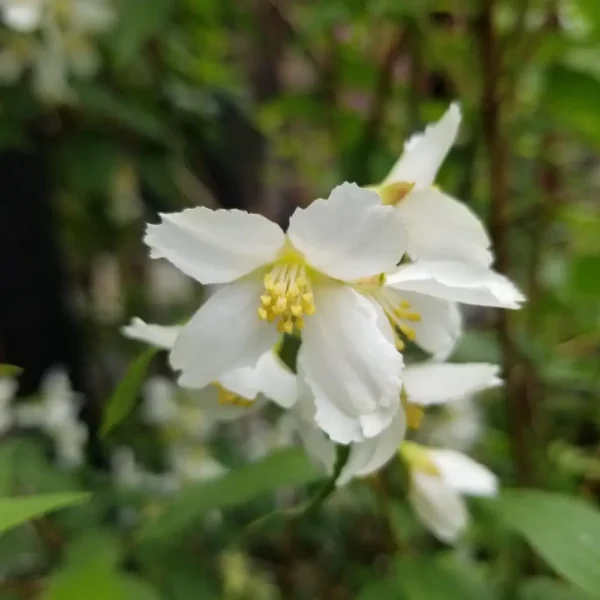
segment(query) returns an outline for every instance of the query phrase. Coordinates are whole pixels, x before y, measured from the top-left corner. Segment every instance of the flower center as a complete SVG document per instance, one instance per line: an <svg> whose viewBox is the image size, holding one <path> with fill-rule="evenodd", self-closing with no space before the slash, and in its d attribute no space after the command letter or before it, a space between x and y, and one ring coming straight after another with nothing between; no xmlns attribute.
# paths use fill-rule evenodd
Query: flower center
<svg viewBox="0 0 600 600"><path fill-rule="evenodd" d="M440 473L437 467L430 458L427 448L414 442L404 441L399 450L399 454L409 466L411 469L419 471L432 476L440 476Z"/></svg>
<svg viewBox="0 0 600 600"><path fill-rule="evenodd" d="M383 205L394 206L407 196L409 192L413 189L415 184L411 182L407 182L399 181L401 182L396 182L383 186L378 189L378 193L381 198Z"/></svg>
<svg viewBox="0 0 600 600"><path fill-rule="evenodd" d="M410 341L414 341L417 335L415 329L409 324L421 321L421 315L417 312L411 309L411 304L407 301L402 299L395 291L385 287L385 274L369 277L360 280L356 283L356 287L361 294L369 295L375 299L382 308L394 330L396 346L399 351L403 350L405 346L404 337Z"/></svg>
<svg viewBox="0 0 600 600"><path fill-rule="evenodd" d="M258 310L258 315L260 319L276 323L278 332L292 334L295 330L301 331L305 326L304 316L309 316L315 313L316 309L310 280L303 257L297 251L287 248L278 261L264 277L264 292L260 297L260 304Z"/></svg>
<svg viewBox="0 0 600 600"><path fill-rule="evenodd" d="M231 405L240 407L245 408L252 406L254 402L254 399L248 399L238 395L224 387L220 384L215 382L214 385L217 390L218 394L218 403L221 405Z"/></svg>

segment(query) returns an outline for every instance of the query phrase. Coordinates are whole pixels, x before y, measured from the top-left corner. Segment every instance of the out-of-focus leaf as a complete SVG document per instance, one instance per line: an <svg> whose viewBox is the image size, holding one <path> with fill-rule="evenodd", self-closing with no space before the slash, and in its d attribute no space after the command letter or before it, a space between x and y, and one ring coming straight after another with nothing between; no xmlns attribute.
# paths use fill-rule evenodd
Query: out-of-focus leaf
<svg viewBox="0 0 600 600"><path fill-rule="evenodd" d="M31 519L46 513L51 512L72 505L82 503L89 499L90 495L86 493L76 492L71 493L53 494L48 494L20 497L0 498L0 533L26 522Z"/></svg>
<svg viewBox="0 0 600 600"><path fill-rule="evenodd" d="M155 113L150 110L149 105L140 101L126 100L108 90L92 84L79 82L75 87L80 103L90 116L97 117L152 139L159 140L166 136L166 132L160 119Z"/></svg>
<svg viewBox="0 0 600 600"><path fill-rule="evenodd" d="M261 461L234 471L207 483L189 486L153 521L141 529L140 536L141 541L151 540L158 541L171 539L182 534L210 511L239 505L284 486L301 485L319 479L321 475L320 471L315 467L302 450L295 448L275 452Z"/></svg>
<svg viewBox="0 0 600 600"><path fill-rule="evenodd" d="M521 533L543 558L562 576L595 598L600 596L600 513L591 506L577 498L558 493L528 490L510 490L504 492L499 499L486 503L508 526Z"/></svg>
<svg viewBox="0 0 600 600"><path fill-rule="evenodd" d="M393 581L384 579L375 579L364 586L356 597L356 600L367 600L396 599L402 598L397 583Z"/></svg>
<svg viewBox="0 0 600 600"><path fill-rule="evenodd" d="M106 405L102 425L102 435L106 435L110 430L124 419L130 413L134 406L140 389L149 366L158 349L154 348L150 348L145 351L132 362Z"/></svg>
<svg viewBox="0 0 600 600"><path fill-rule="evenodd" d="M23 370L22 368L14 365L8 364L0 364L0 377L14 377L19 375Z"/></svg>
<svg viewBox="0 0 600 600"><path fill-rule="evenodd" d="M161 600L161 597L157 591L150 585L146 582L138 578L127 575L120 576L120 585L126 599L129 600Z"/></svg>
<svg viewBox="0 0 600 600"><path fill-rule="evenodd" d="M550 70L547 80L544 102L546 109L552 117L560 126L565 127L583 136L596 146L600 146L600 121L597 117L600 100L600 80L586 73L560 66L556 66Z"/></svg>
<svg viewBox="0 0 600 600"><path fill-rule="evenodd" d="M580 295L597 298L600 297L600 255L589 255L583 256L575 257L570 264L569 281L569 285L572 290Z"/></svg>
<svg viewBox="0 0 600 600"><path fill-rule="evenodd" d="M519 600L591 600L590 597L571 587L564 583L545 577L538 577L530 580L524 583L520 589Z"/></svg>
<svg viewBox="0 0 600 600"><path fill-rule="evenodd" d="M123 66L132 60L140 50L142 45L152 37L163 31L172 5L171 0L152 0L152 2L139 2L139 0L123 0L119 5L119 25L112 40L111 46L119 66Z"/></svg>

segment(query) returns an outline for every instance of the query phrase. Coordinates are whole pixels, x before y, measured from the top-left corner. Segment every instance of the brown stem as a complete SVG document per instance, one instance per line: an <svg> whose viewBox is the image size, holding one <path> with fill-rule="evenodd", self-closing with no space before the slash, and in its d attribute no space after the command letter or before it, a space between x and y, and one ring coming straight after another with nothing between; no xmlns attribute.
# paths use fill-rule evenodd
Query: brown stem
<svg viewBox="0 0 600 600"><path fill-rule="evenodd" d="M483 77L482 86L481 116L484 140L488 156L488 174L491 198L490 215L490 232L496 255L496 268L503 273L508 273L510 266L509 243L509 215L510 203L508 149L502 126L502 100L501 95L502 59L500 41L495 28L495 0L483 0L483 9L476 24L476 35L481 56ZM523 484L530 483L533 477L533 467L528 438L530 434L531 417L527 404L521 401L520 393L523 388L524 381L517 350L512 337L509 311L500 311L495 324L502 351L506 381L505 389L508 415L511 431L512 450L518 481Z"/></svg>

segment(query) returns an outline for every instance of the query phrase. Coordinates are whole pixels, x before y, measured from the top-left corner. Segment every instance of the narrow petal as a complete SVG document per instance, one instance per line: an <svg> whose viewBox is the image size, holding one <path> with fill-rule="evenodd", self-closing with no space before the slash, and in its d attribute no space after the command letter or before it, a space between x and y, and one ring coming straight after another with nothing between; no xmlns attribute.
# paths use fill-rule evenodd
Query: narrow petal
<svg viewBox="0 0 600 600"><path fill-rule="evenodd" d="M413 260L421 259L432 260L455 260L478 264L488 268L494 259L490 248L491 242L482 222L465 204L434 188L428 188L423 190L414 190L396 205L398 215L407 232L407 252Z"/></svg>
<svg viewBox="0 0 600 600"><path fill-rule="evenodd" d="M309 457L314 463L322 467L326 473L331 474L333 470L335 459L335 446L317 425L314 419L315 415L315 408L313 399L304 391L300 393L298 401L295 405L291 412L293 416L295 426L300 438Z"/></svg>
<svg viewBox="0 0 600 600"><path fill-rule="evenodd" d="M43 9L43 5L41 0L26 0L19 2L14 2L6 3L2 10L2 17L6 25L12 29L21 32L29 32L33 31L39 27L41 21Z"/></svg>
<svg viewBox="0 0 600 600"><path fill-rule="evenodd" d="M377 435L389 425L398 408L401 383L402 357L378 326L379 314L370 301L351 289L341 285L333 284L315 289L315 304L318 311L307 320L298 357L299 371L314 395L317 409L315 420L334 441L345 444L360 441Z"/></svg>
<svg viewBox="0 0 600 600"><path fill-rule="evenodd" d="M363 442L353 444L348 461L342 470L337 481L337 485L344 485L355 477L365 476L375 472L382 468L396 453L404 438L406 430L406 420L404 410L398 410L391 424L377 436Z"/></svg>
<svg viewBox="0 0 600 600"><path fill-rule="evenodd" d="M398 181L414 182L418 188L424 188L431 185L435 180L438 171L455 140L457 136L461 120L461 112L458 103L453 103L438 122L430 125L421 133L413 135L405 144L403 153L386 178L383 183L385 184Z"/></svg>
<svg viewBox="0 0 600 600"><path fill-rule="evenodd" d="M165 258L186 274L205 284L230 282L247 274L259 267L273 261L278 251L283 245L285 237L279 226L259 215L237 210L212 210L205 207L197 207L177 213L162 214L162 223L148 226L144 242L149 246L151 258Z"/></svg>
<svg viewBox="0 0 600 600"><path fill-rule="evenodd" d="M415 342L424 350L432 355L435 360L440 361L446 360L453 350L462 333L462 316L458 307L455 303L449 302L425 295L408 292L402 292L402 298L409 302L412 308L419 312L422 319L418 322L410 323L416 334Z"/></svg>
<svg viewBox="0 0 600 600"><path fill-rule="evenodd" d="M462 494L476 496L495 496L498 491L498 479L488 468L459 452L454 450L431 449L427 454L439 470L442 477L446 484Z"/></svg>
<svg viewBox="0 0 600 600"><path fill-rule="evenodd" d="M410 402L424 406L449 403L463 398L488 388L495 387L502 384L502 380L498 376L499 366L485 363L450 364L445 363L426 362L405 367L402 376L404 387Z"/></svg>
<svg viewBox="0 0 600 600"><path fill-rule="evenodd" d="M349 281L379 274L394 268L400 260L405 249L405 233L393 207L383 206L376 192L363 189L352 183L344 183L333 190L328 200L316 199L307 209L297 209L291 217L288 236L294 246L305 255L307 262L314 268L334 278Z"/></svg>
<svg viewBox="0 0 600 600"><path fill-rule="evenodd" d="M225 373L237 368L255 366L262 354L273 348L279 335L271 324L258 318L256 311L257 302L264 284L261 280L250 280L233 283L223 287L213 294L182 329L170 355L170 362L173 369L182 371L179 382L183 387L199 388L219 379Z"/></svg>
<svg viewBox="0 0 600 600"><path fill-rule="evenodd" d="M518 309L525 299L523 295L509 279L490 269L471 264L451 261L419 261L414 263L400 266L394 273L388 276L386 282L389 287L398 291L412 291L450 301L474 305Z"/></svg>
<svg viewBox="0 0 600 600"><path fill-rule="evenodd" d="M149 324L137 317L131 319L130 324L122 328L121 332L124 336L134 340L141 341L153 346L163 349L169 350L173 347L175 340L181 329L181 326L163 326L155 324Z"/></svg>
<svg viewBox="0 0 600 600"><path fill-rule="evenodd" d="M439 539L447 543L453 543L468 524L468 513L464 501L458 492L448 485L439 477L414 470L411 474L411 480L408 497L411 504L416 513L425 526Z"/></svg>

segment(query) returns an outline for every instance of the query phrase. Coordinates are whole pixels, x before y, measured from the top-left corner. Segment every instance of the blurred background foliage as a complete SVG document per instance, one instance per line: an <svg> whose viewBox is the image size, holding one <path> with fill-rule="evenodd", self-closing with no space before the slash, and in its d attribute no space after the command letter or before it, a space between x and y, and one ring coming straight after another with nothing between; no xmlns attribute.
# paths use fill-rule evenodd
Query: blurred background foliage
<svg viewBox="0 0 600 600"><path fill-rule="evenodd" d="M250 0L241 3L216 0L95 0L109 15L88 28L71 18L77 0L44 0L44 9L68 24L51 40L44 22L34 31L19 31L5 23L0 33L0 171L3 188L0 203L0 361L21 366L18 405L43 397L49 369L62 366L81 400L83 456L60 462L61 436L9 422L0 445L0 495L13 495L91 491L91 498L77 506L5 531L0 539L0 598L174 600L322 598L581 600L600 597L600 518L596 509L600 495L600 5L597 0ZM198 205L255 210L284 225L292 212L346 179L367 185L385 176L409 135L440 116L451 100L461 101L464 117L460 138L444 167L438 184L467 203L488 225L497 255L495 267L517 281L530 300L521 312L468 311L469 328L452 359L500 363L507 384L483 397L475 456L497 472L507 490L498 500L472 502L472 525L454 549L433 540L407 508L401 465L393 464L378 478L355 482L334 494L319 512L301 519L273 518L248 529L253 519L307 499L321 476L298 449L288 447L290 435L275 414L217 426L186 412L187 429L157 426L144 417L143 406L114 408L132 401L145 378L169 374L164 357L122 339L118 329L134 315L165 324L181 321L200 302L202 292L165 265L151 264L141 241L144 225L160 212ZM185 454L169 472L166 449L183 437ZM113 389L114 424L104 436L99 429Z"/></svg>

